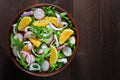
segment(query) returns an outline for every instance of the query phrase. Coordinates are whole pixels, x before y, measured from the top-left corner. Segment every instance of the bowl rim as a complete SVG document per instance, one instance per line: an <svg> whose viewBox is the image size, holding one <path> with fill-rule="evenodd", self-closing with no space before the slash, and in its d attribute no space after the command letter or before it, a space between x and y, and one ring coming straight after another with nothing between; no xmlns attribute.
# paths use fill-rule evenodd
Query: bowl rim
<svg viewBox="0 0 120 80"><path fill-rule="evenodd" d="M76 55L78 50L79 44L79 35L78 28L74 20L70 14L68 12L61 8L55 5L46 3L41 3L39 4L34 4L27 7L21 10L12 20L9 26L7 36L7 45L8 53L10 57L13 62L19 69L28 74L39 77L46 77L54 75L62 71L72 62ZM14 23L20 16L24 11L29 10L34 7L37 8L37 7L41 7L42 6L51 6L55 7L55 9L61 12L66 12L68 17L69 17L73 24L75 28L76 36L76 49L74 51L67 64L66 64L61 68L55 71L47 73L34 73L24 69L25 68L22 68L15 58L15 57L12 52L12 50L10 46L10 35L12 28L12 26Z"/></svg>

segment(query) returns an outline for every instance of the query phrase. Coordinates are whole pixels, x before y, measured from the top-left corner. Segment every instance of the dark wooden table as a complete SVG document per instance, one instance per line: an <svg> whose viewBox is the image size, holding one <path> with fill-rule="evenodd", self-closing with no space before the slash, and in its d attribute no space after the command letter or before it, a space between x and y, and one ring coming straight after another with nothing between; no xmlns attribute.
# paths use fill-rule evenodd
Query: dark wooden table
<svg viewBox="0 0 120 80"><path fill-rule="evenodd" d="M0 0L0 80L120 80L120 0ZM40 77L35 77L27 74L22 71L15 66L12 62L7 53L6 45L6 36L7 30L9 26L8 26L15 15L21 10L27 6L32 5L30 4L35 4L38 3L49 3L57 5L61 7L71 14L75 20L78 26L80 34L80 44L78 53L71 65L69 66L63 71L53 76L44 78Z"/></svg>

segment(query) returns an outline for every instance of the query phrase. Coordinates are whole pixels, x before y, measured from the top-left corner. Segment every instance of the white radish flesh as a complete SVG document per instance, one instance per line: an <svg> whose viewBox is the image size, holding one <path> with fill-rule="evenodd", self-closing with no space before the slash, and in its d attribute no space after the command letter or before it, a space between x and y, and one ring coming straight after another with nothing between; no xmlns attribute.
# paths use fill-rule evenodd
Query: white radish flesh
<svg viewBox="0 0 120 80"><path fill-rule="evenodd" d="M16 34L17 32L16 33L16 28L17 24L13 24L12 27L13 25L13 33Z"/></svg>
<svg viewBox="0 0 120 80"><path fill-rule="evenodd" d="M65 56L67 56L67 57L72 55L72 49L69 47L64 47L66 48L62 48L64 49L62 50Z"/></svg>
<svg viewBox="0 0 120 80"><path fill-rule="evenodd" d="M12 51L14 55L15 56L21 58L18 50L17 51L17 46L14 46L12 50Z"/></svg>
<svg viewBox="0 0 120 80"><path fill-rule="evenodd" d="M58 59L58 62L63 62L65 65L68 61L67 58L61 58L63 59Z"/></svg>
<svg viewBox="0 0 120 80"><path fill-rule="evenodd" d="M32 63L29 67L29 71L40 71L41 69L40 65L37 63ZM35 66L37 67L34 67Z"/></svg>
<svg viewBox="0 0 120 80"><path fill-rule="evenodd" d="M45 50L45 49L40 48L37 53L39 54L43 54Z"/></svg>
<svg viewBox="0 0 120 80"><path fill-rule="evenodd" d="M17 37L20 41L21 43L23 40L23 35L21 33L17 33L16 35L15 33L14 39L17 39Z"/></svg>
<svg viewBox="0 0 120 80"><path fill-rule="evenodd" d="M42 48L44 49L45 47L45 49L49 47L45 44L42 44L41 47Z"/></svg>
<svg viewBox="0 0 120 80"><path fill-rule="evenodd" d="M34 11L34 17L37 19L41 19L45 17L45 12L42 10L44 9L38 8Z"/></svg>
<svg viewBox="0 0 120 80"><path fill-rule="evenodd" d="M29 31L24 34L24 38L28 38L33 37L30 35L35 34L33 32Z"/></svg>
<svg viewBox="0 0 120 80"><path fill-rule="evenodd" d="M41 64L42 71L48 71L50 66L50 63L46 60L42 63Z"/></svg>
<svg viewBox="0 0 120 80"><path fill-rule="evenodd" d="M72 36L69 38L69 42L72 44L75 44L76 42L76 40L74 36Z"/></svg>

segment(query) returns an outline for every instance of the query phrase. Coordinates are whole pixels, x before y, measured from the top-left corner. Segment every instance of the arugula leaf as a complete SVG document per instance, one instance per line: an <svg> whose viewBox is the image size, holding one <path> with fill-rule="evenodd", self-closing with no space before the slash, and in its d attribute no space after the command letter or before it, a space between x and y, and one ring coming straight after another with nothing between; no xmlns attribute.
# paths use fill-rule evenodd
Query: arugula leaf
<svg viewBox="0 0 120 80"><path fill-rule="evenodd" d="M42 8L45 12L46 16L55 16L55 14L57 11L56 12L55 7L49 6L43 6Z"/></svg>
<svg viewBox="0 0 120 80"><path fill-rule="evenodd" d="M61 54L59 50L58 55L58 59L65 58L65 56L62 52Z"/></svg>

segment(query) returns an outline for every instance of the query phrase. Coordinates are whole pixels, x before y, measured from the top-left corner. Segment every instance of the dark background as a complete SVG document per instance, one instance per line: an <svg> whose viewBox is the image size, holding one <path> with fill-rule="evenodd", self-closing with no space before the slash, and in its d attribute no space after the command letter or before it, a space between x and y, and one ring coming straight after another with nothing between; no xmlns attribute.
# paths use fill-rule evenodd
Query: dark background
<svg viewBox="0 0 120 80"><path fill-rule="evenodd" d="M120 80L120 0L0 0L0 80ZM77 55L71 64L63 71L53 76L44 78L39 77L34 77L25 73L16 67L12 62L7 53L8 53L6 47L6 36L9 25L14 16L21 10L28 6L32 4L36 4L37 3L49 3L57 5L61 7L71 14L75 20L79 29L80 41L79 51L78 51Z"/></svg>

